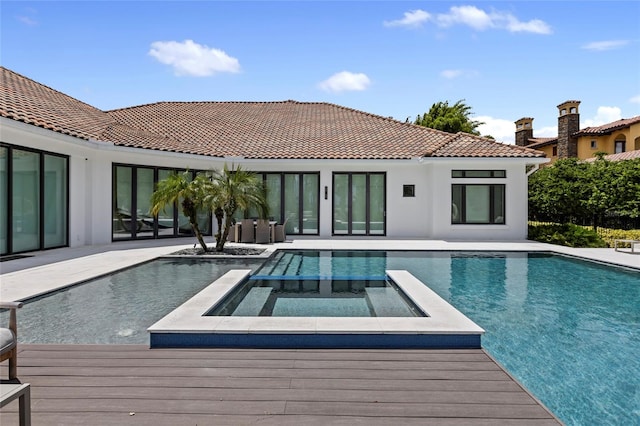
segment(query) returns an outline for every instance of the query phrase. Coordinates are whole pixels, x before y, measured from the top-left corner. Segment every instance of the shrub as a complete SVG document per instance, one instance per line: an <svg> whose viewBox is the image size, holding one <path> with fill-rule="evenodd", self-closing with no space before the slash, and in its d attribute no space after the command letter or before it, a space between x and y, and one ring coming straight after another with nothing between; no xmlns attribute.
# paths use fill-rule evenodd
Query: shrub
<svg viewBox="0 0 640 426"><path fill-rule="evenodd" d="M528 229L529 233L529 239L536 241L553 244L572 247L591 248L599 248L608 246L606 242L594 231L581 226L570 224L530 224Z"/></svg>
<svg viewBox="0 0 640 426"><path fill-rule="evenodd" d="M608 247L614 247L614 239L625 239L640 240L640 230L624 230L618 229L598 228L597 233L602 240L604 240Z"/></svg>

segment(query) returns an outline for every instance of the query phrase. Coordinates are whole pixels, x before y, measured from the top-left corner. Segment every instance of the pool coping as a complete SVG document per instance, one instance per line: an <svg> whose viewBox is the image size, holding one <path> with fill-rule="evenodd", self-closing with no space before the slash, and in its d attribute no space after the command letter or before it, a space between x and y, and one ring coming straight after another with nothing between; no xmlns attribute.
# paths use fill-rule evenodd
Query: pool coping
<svg viewBox="0 0 640 426"><path fill-rule="evenodd" d="M150 344L151 348L168 347L312 347L373 348L390 346L404 348L479 348L483 329L439 296L409 272L402 270L389 270L385 272L420 309L427 313L427 317L260 317L204 316L207 312L250 276L250 270L242 269L228 272L147 329L150 334Z"/></svg>

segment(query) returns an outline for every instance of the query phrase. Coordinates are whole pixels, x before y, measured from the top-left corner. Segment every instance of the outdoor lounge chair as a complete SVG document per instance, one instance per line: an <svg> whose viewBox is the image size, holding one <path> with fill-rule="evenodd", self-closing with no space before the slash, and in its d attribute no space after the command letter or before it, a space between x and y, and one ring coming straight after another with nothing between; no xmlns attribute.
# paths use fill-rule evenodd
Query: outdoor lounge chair
<svg viewBox="0 0 640 426"><path fill-rule="evenodd" d="M8 376L9 380L13 380L17 378L17 315L16 313L17 309L23 306L23 302L0 302L0 308L4 308L10 311L8 328L0 328L0 362L7 360L9 360L9 371Z"/></svg>
<svg viewBox="0 0 640 426"><path fill-rule="evenodd" d="M254 219L242 219L241 222L240 243L253 243L255 240Z"/></svg>
<svg viewBox="0 0 640 426"><path fill-rule="evenodd" d="M18 398L19 406L18 413L20 426L31 426L31 396L29 383L21 383L17 377L17 317L16 313L17 309L23 306L23 302L0 302L0 308L9 309L9 328L0 327L0 362L7 360L9 361L8 376L8 380L0 380L0 409Z"/></svg>
<svg viewBox="0 0 640 426"><path fill-rule="evenodd" d="M255 236L255 242L261 244L265 243L269 243L271 239L271 232L269 220L265 219L258 219L256 223Z"/></svg>

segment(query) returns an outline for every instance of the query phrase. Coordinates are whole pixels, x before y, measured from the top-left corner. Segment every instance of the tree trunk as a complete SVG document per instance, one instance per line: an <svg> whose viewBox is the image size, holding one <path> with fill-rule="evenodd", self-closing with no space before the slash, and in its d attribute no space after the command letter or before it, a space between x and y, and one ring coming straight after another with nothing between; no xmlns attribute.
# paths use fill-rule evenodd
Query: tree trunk
<svg viewBox="0 0 640 426"><path fill-rule="evenodd" d="M194 218L190 218L190 223L194 232L195 235L200 245L204 251L206 253L208 249L203 237L196 219Z"/></svg>
<svg viewBox="0 0 640 426"><path fill-rule="evenodd" d="M221 252L223 251L225 242L226 242L228 235L228 228L225 220L225 226L223 227L224 212L220 209L216 209L215 213L218 229L216 236L216 251Z"/></svg>

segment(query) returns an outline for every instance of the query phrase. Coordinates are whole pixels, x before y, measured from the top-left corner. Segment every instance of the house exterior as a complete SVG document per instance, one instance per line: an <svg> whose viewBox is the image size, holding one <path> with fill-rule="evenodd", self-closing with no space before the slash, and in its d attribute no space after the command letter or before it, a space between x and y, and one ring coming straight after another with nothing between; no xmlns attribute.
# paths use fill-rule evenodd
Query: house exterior
<svg viewBox="0 0 640 426"><path fill-rule="evenodd" d="M273 220L286 221L288 237L370 237L483 240L514 240L527 238L527 175L547 160L542 152L525 147L504 144L464 133L450 134L327 103L299 102L161 102L105 112L7 69L1 67L0 98L0 253L8 254L59 247L106 244L120 240L181 237L189 230L177 207L169 208L153 218L149 213L149 199L157 181L176 171L198 172L221 168L224 164L243 167L259 174L265 181ZM215 232L210 216L202 214L202 226L210 233Z"/></svg>
<svg viewBox="0 0 640 426"><path fill-rule="evenodd" d="M624 119L598 126L585 128L581 130L579 126L579 107L580 101L570 100L558 105L558 136L554 138L533 138L533 118L525 117L516 121L516 145L530 148L542 151L554 163L557 159L568 158L577 158L581 160L596 158L596 153L603 153L611 155L628 153L624 155L607 157L612 160L634 158L640 156L640 116Z"/></svg>

